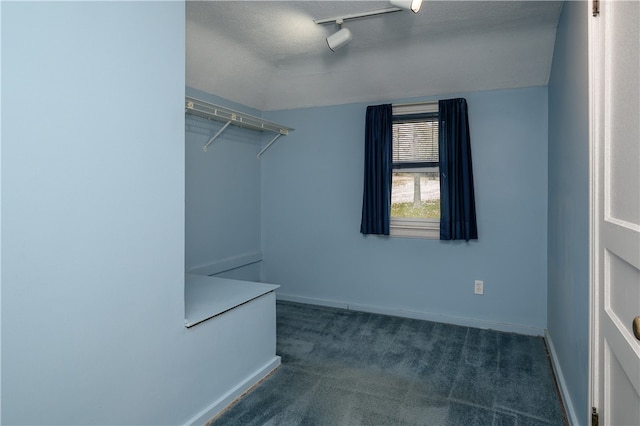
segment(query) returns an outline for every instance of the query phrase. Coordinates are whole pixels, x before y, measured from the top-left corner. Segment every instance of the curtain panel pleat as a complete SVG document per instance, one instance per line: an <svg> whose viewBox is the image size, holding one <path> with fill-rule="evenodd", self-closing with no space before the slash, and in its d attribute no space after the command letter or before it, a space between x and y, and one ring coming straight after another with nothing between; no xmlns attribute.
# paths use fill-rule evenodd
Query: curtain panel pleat
<svg viewBox="0 0 640 426"><path fill-rule="evenodd" d="M477 228L469 127L466 100L462 98L439 100L439 118L440 122L439 143L440 165L440 197L441 207L440 240L469 240L478 238Z"/></svg>
<svg viewBox="0 0 640 426"><path fill-rule="evenodd" d="M365 234L389 235L390 229L390 214L392 171L392 140L393 122L392 107L390 103L376 106L368 106L366 113L364 183L361 226L360 233Z"/></svg>

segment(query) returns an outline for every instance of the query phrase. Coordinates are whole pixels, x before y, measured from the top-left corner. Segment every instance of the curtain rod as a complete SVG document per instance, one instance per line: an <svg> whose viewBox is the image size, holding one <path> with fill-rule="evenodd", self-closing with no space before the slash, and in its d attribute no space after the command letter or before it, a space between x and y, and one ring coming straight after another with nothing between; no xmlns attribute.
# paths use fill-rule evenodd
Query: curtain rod
<svg viewBox="0 0 640 426"><path fill-rule="evenodd" d="M432 101L415 102L403 103L392 103L392 106L395 107L401 107L419 105L432 104L436 104L440 101L437 100Z"/></svg>

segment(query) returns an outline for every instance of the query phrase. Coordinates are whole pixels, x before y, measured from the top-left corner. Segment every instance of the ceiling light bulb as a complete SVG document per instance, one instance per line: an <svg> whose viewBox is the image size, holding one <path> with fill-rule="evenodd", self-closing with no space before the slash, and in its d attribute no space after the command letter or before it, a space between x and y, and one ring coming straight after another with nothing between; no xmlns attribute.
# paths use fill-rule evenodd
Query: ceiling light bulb
<svg viewBox="0 0 640 426"><path fill-rule="evenodd" d="M416 13L420 10L422 2L422 0L390 0L390 3L394 6L407 10L411 10L412 12Z"/></svg>
<svg viewBox="0 0 640 426"><path fill-rule="evenodd" d="M326 40L329 47L332 51L335 51L342 47L348 43L352 40L352 33L346 28L342 28L332 35L328 36Z"/></svg>

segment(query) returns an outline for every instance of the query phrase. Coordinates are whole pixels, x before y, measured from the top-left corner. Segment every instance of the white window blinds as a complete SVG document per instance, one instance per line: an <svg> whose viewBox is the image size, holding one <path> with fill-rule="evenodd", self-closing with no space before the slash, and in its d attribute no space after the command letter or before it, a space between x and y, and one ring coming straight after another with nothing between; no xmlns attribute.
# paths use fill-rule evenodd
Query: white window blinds
<svg viewBox="0 0 640 426"><path fill-rule="evenodd" d="M439 161L438 148L438 119L437 114L430 114L430 117L412 118L402 118L396 119L393 125L393 163L400 165L403 163L436 163Z"/></svg>

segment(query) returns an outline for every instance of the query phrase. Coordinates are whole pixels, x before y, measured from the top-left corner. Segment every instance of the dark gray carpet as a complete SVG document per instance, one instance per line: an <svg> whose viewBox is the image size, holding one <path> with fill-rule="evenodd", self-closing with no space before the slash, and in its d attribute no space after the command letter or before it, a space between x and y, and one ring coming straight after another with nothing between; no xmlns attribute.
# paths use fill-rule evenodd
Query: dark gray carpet
<svg viewBox="0 0 640 426"><path fill-rule="evenodd" d="M282 358L282 366L261 384L216 419L214 425L499 425L565 425L565 418L542 338L359 312L285 302L277 302L277 352Z"/></svg>

